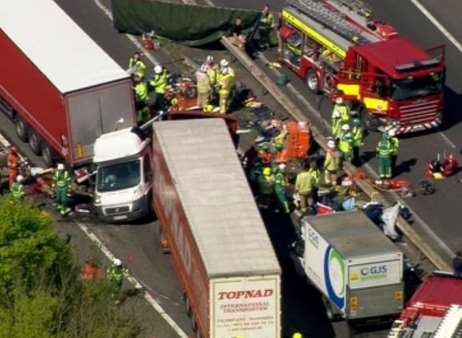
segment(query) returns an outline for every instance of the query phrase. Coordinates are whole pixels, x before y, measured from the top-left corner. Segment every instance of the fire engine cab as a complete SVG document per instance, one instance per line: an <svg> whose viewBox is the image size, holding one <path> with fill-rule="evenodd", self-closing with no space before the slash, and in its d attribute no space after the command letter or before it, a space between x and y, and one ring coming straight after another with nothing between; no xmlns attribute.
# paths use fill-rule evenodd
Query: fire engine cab
<svg viewBox="0 0 462 338"><path fill-rule="evenodd" d="M297 75L305 80L309 89L315 93L324 93L332 98L340 96L352 101L355 107L360 113L365 127L370 130L379 130L386 126L393 125L397 128L398 135L437 127L442 122L444 80L445 76L445 54L443 45L425 51L407 39L400 36L391 25L371 20L371 11L354 0L288 0L281 12L279 33L282 43L284 61Z"/></svg>

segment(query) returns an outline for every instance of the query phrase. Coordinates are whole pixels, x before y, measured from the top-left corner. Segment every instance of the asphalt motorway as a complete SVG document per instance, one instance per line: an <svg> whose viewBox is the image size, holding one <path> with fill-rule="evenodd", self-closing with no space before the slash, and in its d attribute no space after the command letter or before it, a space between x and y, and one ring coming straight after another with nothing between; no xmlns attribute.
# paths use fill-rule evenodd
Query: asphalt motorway
<svg viewBox="0 0 462 338"><path fill-rule="evenodd" d="M181 294L174 274L171 268L169 257L159 253L157 227L156 222L117 226L100 224L89 219L85 220L90 227L114 253L128 263L131 272L144 284L146 288L159 302L166 311L187 333L191 333L189 319L185 313ZM283 303L285 325L286 329L302 329L311 337L327 338L334 337L347 337L347 330L342 324L331 327L324 315L318 293L314 289L306 287L299 279L294 277L290 267L290 263L285 256L280 256L280 261L283 266L285 275L283 286L285 291ZM136 48L126 37L116 33L113 29L110 21L96 5L93 0L82 0L77 2L70 0L57 0L58 4L110 55L123 67L127 66L127 58ZM287 221L271 218L271 233L278 252L283 252L290 241L286 231L283 227ZM260 8L262 2L257 1L249 2L235 0L231 4L242 7L247 7L251 5ZM330 106L319 98L308 98L318 104L326 115ZM354 337L384 337L384 332L360 334ZM156 52L155 57L162 62L169 60L165 54ZM161 337L168 338L176 336L170 334ZM300 90L304 89L303 84L299 83ZM231 1L227 1L223 5L229 5ZM270 215L265 215L267 222ZM159 320L153 317L152 321ZM295 78L292 83L297 83Z"/></svg>
<svg viewBox="0 0 462 338"><path fill-rule="evenodd" d="M410 180L415 187L424 177L424 167L426 162L437 157L437 153L451 152L457 154L460 160L460 146L462 142L460 106L462 105L462 70L459 65L461 51L453 45L443 33L410 1L395 0L381 1L369 1L373 9L374 17L390 23L396 27L401 34L410 38L421 46L427 48L440 44L446 44L447 77L446 102L443 124L439 130L401 137L401 146L396 173L402 177ZM430 234L435 242L439 242L448 254L462 248L462 238L457 220L460 216L459 207L462 196L462 186L459 182L460 174L445 180L435 183L438 192L431 196L418 196L405 201L415 211L431 230ZM462 39L462 28L459 24L460 4L450 1L435 2L430 0L421 2L449 32L456 38ZM289 76L294 87L316 108L320 111L325 120L329 121L332 107L330 103L323 97L311 95L307 90L302 80L285 71ZM233 0L211 0L216 6L231 7L245 7L259 10L267 1L275 12L281 8L283 1L279 0L258 0L250 2ZM364 149L364 163L375 169L377 164L374 158L375 148L379 138L379 134L370 134L367 139ZM211 1L199 0L202 4ZM269 52L267 58L272 58ZM299 101L302 107L304 103Z"/></svg>

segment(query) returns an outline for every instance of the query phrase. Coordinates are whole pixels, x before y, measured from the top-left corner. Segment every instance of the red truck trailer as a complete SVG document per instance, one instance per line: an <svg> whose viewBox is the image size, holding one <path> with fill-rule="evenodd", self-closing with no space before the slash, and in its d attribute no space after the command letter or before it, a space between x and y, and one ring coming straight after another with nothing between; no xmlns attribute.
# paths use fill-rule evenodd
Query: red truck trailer
<svg viewBox="0 0 462 338"><path fill-rule="evenodd" d="M62 159L72 166L83 164L91 160L93 153L93 144L96 138L102 134L113 130L117 123L119 128L132 126L136 122L132 98L131 81L129 75L86 34L53 0L15 0L13 1L0 1L0 110L8 114L15 122L18 136L24 141L28 141L32 150L37 154L42 154L46 163L51 164L56 157Z"/></svg>
<svg viewBox="0 0 462 338"><path fill-rule="evenodd" d="M237 337L254 338L280 338L280 280L281 270L264 224L259 213L224 120L214 118L156 122L153 126L153 207L160 222L162 235L168 243L177 277L184 292L188 312L191 316L198 337L205 338Z"/></svg>
<svg viewBox="0 0 462 338"><path fill-rule="evenodd" d="M387 338L403 338L407 337L411 338L456 338L462 336L462 279L446 273L436 273L426 278L411 298L402 312L399 319L395 321Z"/></svg>

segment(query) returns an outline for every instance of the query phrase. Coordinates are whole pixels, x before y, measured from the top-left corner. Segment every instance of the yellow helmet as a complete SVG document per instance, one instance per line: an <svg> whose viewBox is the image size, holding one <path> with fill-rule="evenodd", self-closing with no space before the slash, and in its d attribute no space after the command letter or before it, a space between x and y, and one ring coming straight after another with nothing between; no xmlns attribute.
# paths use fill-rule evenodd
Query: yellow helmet
<svg viewBox="0 0 462 338"><path fill-rule="evenodd" d="M301 333L297 332L293 334L292 337L293 338L303 338L303 335Z"/></svg>
<svg viewBox="0 0 462 338"><path fill-rule="evenodd" d="M271 168L269 167L265 167L263 170L263 175L266 176L270 176L272 172Z"/></svg>

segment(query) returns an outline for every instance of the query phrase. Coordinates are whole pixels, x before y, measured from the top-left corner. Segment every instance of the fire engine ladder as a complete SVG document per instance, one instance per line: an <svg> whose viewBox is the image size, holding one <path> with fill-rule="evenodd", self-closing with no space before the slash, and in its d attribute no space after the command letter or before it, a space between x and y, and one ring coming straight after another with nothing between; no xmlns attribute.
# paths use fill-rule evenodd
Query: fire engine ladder
<svg viewBox="0 0 462 338"><path fill-rule="evenodd" d="M448 310L445 316L441 322L433 337L436 338L458 338L462 337L462 306L458 305L451 305Z"/></svg>
<svg viewBox="0 0 462 338"><path fill-rule="evenodd" d="M325 6L323 2L312 0L288 0L287 4L325 26L348 41L361 44L379 41L379 39L373 35L365 31L363 31L358 27L346 19L346 15L337 10L333 10Z"/></svg>

